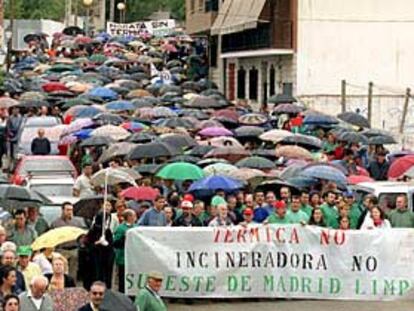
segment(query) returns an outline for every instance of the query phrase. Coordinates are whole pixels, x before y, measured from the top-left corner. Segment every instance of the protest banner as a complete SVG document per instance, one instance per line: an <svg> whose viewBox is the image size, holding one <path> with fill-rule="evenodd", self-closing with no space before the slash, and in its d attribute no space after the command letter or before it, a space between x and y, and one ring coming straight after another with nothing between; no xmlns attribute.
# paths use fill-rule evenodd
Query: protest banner
<svg viewBox="0 0 414 311"><path fill-rule="evenodd" d="M154 270L164 273L161 294L166 297L208 298L278 298L346 299L359 300L383 300L412 299L414 295L413 291L414 273L412 267L414 260L414 230L408 229L344 231L308 226L304 227L300 226L282 226L199 228L170 228L166 227L136 228L127 231L126 250L126 286L128 295L136 295L139 289L145 285L147 272Z"/></svg>
<svg viewBox="0 0 414 311"><path fill-rule="evenodd" d="M166 36L172 33L175 27L175 20L171 19L161 20L144 22L124 23L123 24L119 23L107 22L107 33L112 36L139 36L143 34L149 34L158 37Z"/></svg>

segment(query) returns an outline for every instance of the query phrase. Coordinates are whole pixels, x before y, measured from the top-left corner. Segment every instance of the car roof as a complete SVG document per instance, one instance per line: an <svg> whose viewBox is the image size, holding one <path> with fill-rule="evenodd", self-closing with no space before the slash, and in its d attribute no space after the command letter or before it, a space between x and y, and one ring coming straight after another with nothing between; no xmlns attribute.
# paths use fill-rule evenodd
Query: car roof
<svg viewBox="0 0 414 311"><path fill-rule="evenodd" d="M41 160L50 159L54 159L69 160L70 162L70 158L68 156L58 155L42 155L44 156L36 155L26 155L22 157L22 160L38 160L43 159Z"/></svg>
<svg viewBox="0 0 414 311"><path fill-rule="evenodd" d="M379 182L364 182L359 184L354 187L356 189L369 189L380 193L387 192L395 192L393 193L405 192L414 191L414 183L401 182L391 181L381 181Z"/></svg>
<svg viewBox="0 0 414 311"><path fill-rule="evenodd" d="M53 175L52 176L48 175L46 176L37 176L33 178L30 179L30 185L52 184L61 185L73 185L74 183L74 179L72 178L62 178L61 176Z"/></svg>

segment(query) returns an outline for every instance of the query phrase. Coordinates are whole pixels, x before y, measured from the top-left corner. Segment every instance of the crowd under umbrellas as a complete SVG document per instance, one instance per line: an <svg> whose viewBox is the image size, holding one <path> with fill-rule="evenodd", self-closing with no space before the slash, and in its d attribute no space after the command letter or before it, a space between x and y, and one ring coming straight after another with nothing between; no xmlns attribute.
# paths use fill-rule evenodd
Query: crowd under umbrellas
<svg viewBox="0 0 414 311"><path fill-rule="evenodd" d="M282 189L287 189L293 194L330 191L347 192L353 184L385 177L372 175L369 165L378 153L387 152L385 146L398 143L390 133L371 128L366 118L359 113L347 112L334 117L307 108L294 97L282 94L269 97L268 111L260 112L243 102L230 102L212 81L202 74L203 56L195 53L193 40L184 34L178 33L166 38L136 37L111 37L103 33L91 39L76 31L55 35L54 45L60 54L31 53L21 58L13 67L4 84L4 92L10 95L0 98L0 107L4 113L17 106L25 116L35 115L45 109L47 114L62 118L63 124L47 129L46 137L58 143L60 153L69 156L80 172L85 164L93 164L94 173L91 180L96 195L81 198L75 205L75 215L83 217L90 223L101 209L104 201L124 200L137 214L138 218L151 206L159 195L167 197L167 204L174 207L176 215L180 215L180 203L190 197L205 203L207 215L216 197L241 193L272 192L279 201ZM3 206L11 211L18 206L27 204L44 203L46 199L22 187L11 185L1 179L0 194ZM406 153L389 154L390 164L385 179L409 179L413 177L414 154ZM178 202L172 202L171 192L178 194ZM36 136L34 132L32 137L25 138L28 142ZM80 233L66 235L77 238Z"/></svg>

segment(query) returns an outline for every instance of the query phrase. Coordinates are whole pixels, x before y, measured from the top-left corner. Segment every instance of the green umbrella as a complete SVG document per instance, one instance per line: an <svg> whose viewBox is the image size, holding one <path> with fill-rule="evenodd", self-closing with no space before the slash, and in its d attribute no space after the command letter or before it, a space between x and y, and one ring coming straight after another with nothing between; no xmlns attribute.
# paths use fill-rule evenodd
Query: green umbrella
<svg viewBox="0 0 414 311"><path fill-rule="evenodd" d="M107 61L108 58L104 55L100 54L95 54L93 55L88 59L92 62L102 64L106 61Z"/></svg>
<svg viewBox="0 0 414 311"><path fill-rule="evenodd" d="M72 65L64 64L57 64L48 69L46 73L59 73L67 71L72 71L76 70L76 66Z"/></svg>
<svg viewBox="0 0 414 311"><path fill-rule="evenodd" d="M179 180L197 180L202 178L205 176L203 170L199 167L193 164L188 163L184 162L175 162L177 163L172 163L165 166L158 172L156 176L164 179Z"/></svg>

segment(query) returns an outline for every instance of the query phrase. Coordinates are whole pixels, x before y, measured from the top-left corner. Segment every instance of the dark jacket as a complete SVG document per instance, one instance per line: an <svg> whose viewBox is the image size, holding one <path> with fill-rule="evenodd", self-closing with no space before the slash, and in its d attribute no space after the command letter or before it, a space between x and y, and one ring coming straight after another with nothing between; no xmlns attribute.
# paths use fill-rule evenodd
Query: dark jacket
<svg viewBox="0 0 414 311"><path fill-rule="evenodd" d="M46 138L42 138L36 137L38 138L33 139L31 146L31 151L33 155L46 155L50 154L51 150L51 148L50 141Z"/></svg>
<svg viewBox="0 0 414 311"><path fill-rule="evenodd" d="M86 304L79 308L78 311L93 311L92 307L91 306L89 302L88 304Z"/></svg>
<svg viewBox="0 0 414 311"><path fill-rule="evenodd" d="M202 223L197 217L193 216L189 224L185 219L187 217L183 214L173 222L173 226L184 227L200 227L203 225Z"/></svg>
<svg viewBox="0 0 414 311"><path fill-rule="evenodd" d="M74 279L70 276L65 274L64 277L64 288L69 288L76 287L76 285ZM49 281L50 282L53 275L54 274L45 274L45 276Z"/></svg>
<svg viewBox="0 0 414 311"><path fill-rule="evenodd" d="M372 178L379 181L386 180L387 180L388 175L387 177L389 167L389 163L388 162L384 162L381 164L377 161L371 161L369 165L368 170Z"/></svg>

